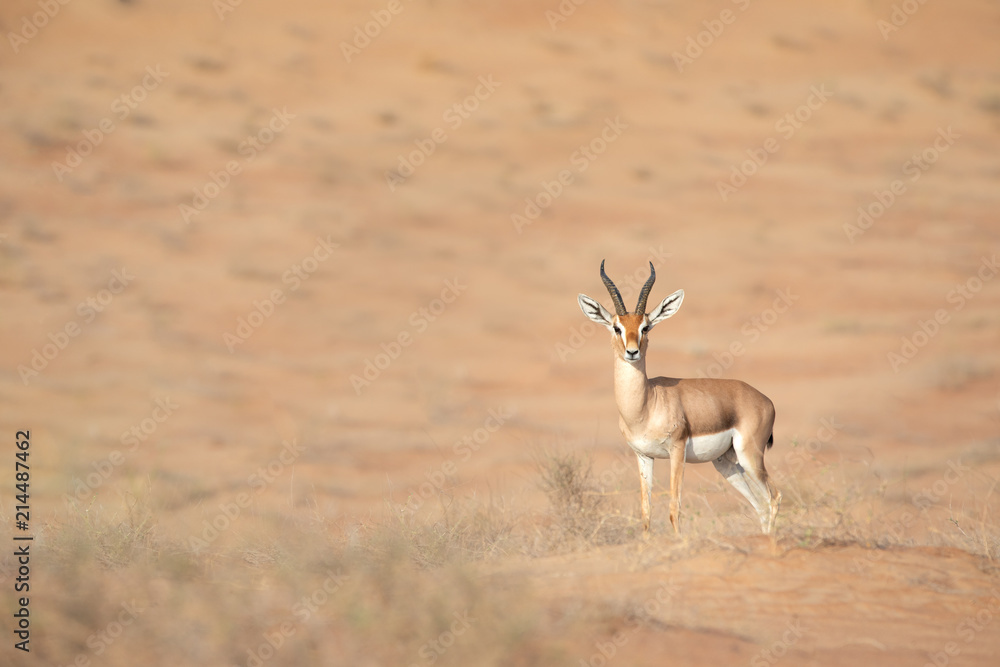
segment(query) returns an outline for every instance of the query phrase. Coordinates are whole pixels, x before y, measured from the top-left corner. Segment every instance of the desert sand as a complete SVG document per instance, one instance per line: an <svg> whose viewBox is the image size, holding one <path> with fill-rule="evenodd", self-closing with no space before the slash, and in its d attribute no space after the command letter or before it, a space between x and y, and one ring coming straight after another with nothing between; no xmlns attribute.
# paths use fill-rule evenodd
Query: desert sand
<svg viewBox="0 0 1000 667"><path fill-rule="evenodd" d="M1 8L0 115L0 380L4 434L0 540L31 533L29 654L16 648L18 556L2 548L3 665L460 665L995 665L1000 654L1000 383L1000 166L1000 10L994 2L560 2L356 1L13 2ZM631 306L652 262L658 274L650 304L683 287L684 306L650 334L649 374L742 378L772 398L778 415L766 465L785 498L774 539L761 536L750 509L709 465L687 465L680 538L667 523L669 465L657 463L651 540L641 540L635 460L618 431L607 333L588 323L576 304L581 291L611 306L598 274L601 260ZM16 529L15 433L30 430L30 528ZM565 503L542 481L555 460L589 471Z"/></svg>

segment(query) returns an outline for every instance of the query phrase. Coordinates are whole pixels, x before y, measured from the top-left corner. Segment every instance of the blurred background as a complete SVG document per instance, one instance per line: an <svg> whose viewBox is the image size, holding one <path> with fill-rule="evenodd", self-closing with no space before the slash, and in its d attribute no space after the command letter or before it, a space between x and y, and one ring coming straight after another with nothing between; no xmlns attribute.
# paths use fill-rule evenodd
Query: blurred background
<svg viewBox="0 0 1000 667"><path fill-rule="evenodd" d="M578 311L578 292L611 303L597 273L602 259L631 307L652 261L657 273L651 304L683 287L684 307L653 333L647 357L649 375L739 377L761 390L776 404L775 446L767 460L792 516L809 517L809 489L865 499L860 514L922 517L878 526L850 544L954 545L992 564L998 536L985 530L1000 463L1000 223L1000 40L1000 8L994 2L556 2L421 0L348 2L8 0L0 12L0 278L0 394L5 432L31 429L31 508L41 548L36 624L42 665L149 653L149 661L253 663L240 637L281 628L255 595L289 583L317 591L329 562L308 582L283 578L293 566L258 543L287 523L328 544L350 543L386 516L429 514L448 501L489 498L518 513L546 507L536 470L540 451L578 453L629 514L639 507L633 459L618 430L607 338ZM363 649L368 625L344 623L329 609L308 620L312 644L276 654L269 663L366 664L494 663L482 654L420 652L436 630L399 631L400 656ZM495 662L526 664L575 664L590 658L594 618L568 630L544 601L531 647L497 639ZM730 508L738 539L751 540L756 523L711 467L688 466L687 527L696 533L710 508ZM129 635L101 654L86 639L108 623L129 589L170 619L201 618ZM651 643L693 627L734 633L734 649L748 660L781 632L679 615L642 635ZM216 554L187 564L107 559L107 526L156 533L156 554ZM910 660L924 660L947 635L908 645L909 621L875 642ZM239 593L207 622L190 597L232 578ZM654 518L666 550L667 465L659 464ZM987 607L970 593L988 586L971 575L956 615ZM983 634L963 655L972 664L998 648ZM543 650L549 630L567 645L557 659ZM583 607L618 585L605 580L583 595ZM930 616L920 622L952 629L957 620ZM63 582L97 582L67 597ZM945 566L922 551L919 570ZM982 519L981 534L963 523L964 513ZM797 651L833 643L813 635ZM7 481L1 509L14 517ZM785 631L787 599L775 628ZM380 595L358 588L357 601Z"/></svg>

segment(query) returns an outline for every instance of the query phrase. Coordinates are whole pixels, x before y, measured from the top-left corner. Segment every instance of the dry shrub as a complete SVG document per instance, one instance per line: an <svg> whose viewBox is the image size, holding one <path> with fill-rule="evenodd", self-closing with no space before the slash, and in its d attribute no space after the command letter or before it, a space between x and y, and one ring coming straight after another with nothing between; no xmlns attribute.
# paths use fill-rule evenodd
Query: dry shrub
<svg viewBox="0 0 1000 667"><path fill-rule="evenodd" d="M158 547L155 538L153 513L144 501L132 495L125 499L125 511L109 513L99 507L75 505L66 524L51 533L49 548L56 561L66 564L82 559L92 559L105 568L116 569L157 557Z"/></svg>
<svg viewBox="0 0 1000 667"><path fill-rule="evenodd" d="M517 519L502 500L491 500L482 505L477 499L461 501L445 493L439 494L440 510L436 513L429 509L419 512L388 508L388 519L367 528L366 547L381 555L403 553L415 564L421 567L437 567L451 563L475 561L502 556L518 548L518 541L514 534Z"/></svg>
<svg viewBox="0 0 1000 667"><path fill-rule="evenodd" d="M295 511L249 514L236 520L225 538L194 554L181 539L165 533L156 520L163 506L129 498L115 512L97 507L76 508L41 532L32 584L39 654L31 657L47 664L72 664L81 657L110 666L140 664L256 664L283 623L293 630L263 663L270 667L307 664L345 665L384 664L523 665L568 664L557 638L582 635L594 618L574 606L557 615L530 594L532 557L598 548L635 540L641 528L634 514L639 503L633 489L619 489L606 471L599 478L586 455L548 451L537 454L538 483L549 501L546 514L514 513L501 498L457 500L447 493L415 513L392 509L384 519L349 528ZM896 522L902 510L914 511L910 489L896 493L878 477L843 465L829 465L779 484L786 495L778 525L779 542L811 549L829 543L852 543L874 548L911 544L943 544L978 554L989 569L1000 556L1000 529L995 518L999 497L988 484L962 508L942 503L916 515L924 533L898 532ZM655 558L685 558L705 549L746 549L746 538L758 539L756 523L732 491L723 485L714 491L734 498L701 498L694 488L685 498L684 540L674 540L667 523L656 525L653 539L666 548L655 551ZM143 611L99 657L87 640L111 625L127 601ZM461 635L448 635L459 618L473 619ZM490 576L493 570L517 572L512 576ZM311 600L312 610L304 614L303 600Z"/></svg>
<svg viewBox="0 0 1000 667"><path fill-rule="evenodd" d="M534 546L534 553L584 548L588 546L619 544L636 537L637 520L613 507L610 499L618 495L603 488L594 475L591 459L575 452L561 452L542 450L535 454L535 463L539 476L539 485L549 501L549 530L539 533Z"/></svg>
<svg viewBox="0 0 1000 667"><path fill-rule="evenodd" d="M540 665L560 662L543 641L550 620L517 584L508 584L498 591L469 565L477 561L504 556L513 521L503 504L453 503L444 507L441 516L399 516L358 529L349 541L341 529L326 530L301 514L263 514L236 519L225 538L194 554L184 542L163 534L142 502L130 501L116 512L97 506L75 509L62 520L48 525L38 547L32 585L35 616L32 658L50 664L71 664L84 659L111 666L140 664L325 665L427 664L446 665ZM115 624L125 604L141 611L123 627ZM115 640L95 653L95 639L110 628ZM284 626L292 630L283 636L277 631ZM177 558L188 564L178 569Z"/></svg>

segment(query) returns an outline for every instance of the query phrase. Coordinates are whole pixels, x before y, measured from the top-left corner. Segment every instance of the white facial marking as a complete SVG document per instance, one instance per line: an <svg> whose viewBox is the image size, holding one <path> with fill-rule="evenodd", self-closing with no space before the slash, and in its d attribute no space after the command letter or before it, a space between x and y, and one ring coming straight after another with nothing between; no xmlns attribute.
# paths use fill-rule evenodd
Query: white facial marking
<svg viewBox="0 0 1000 667"><path fill-rule="evenodd" d="M623 345L627 350L627 344L625 327L621 324L620 320L616 317L614 321L614 325L613 329L615 334L622 340Z"/></svg>
<svg viewBox="0 0 1000 667"><path fill-rule="evenodd" d="M648 318L644 317L638 329L638 343L641 349L641 344L644 336L644 332L646 332L648 325Z"/></svg>

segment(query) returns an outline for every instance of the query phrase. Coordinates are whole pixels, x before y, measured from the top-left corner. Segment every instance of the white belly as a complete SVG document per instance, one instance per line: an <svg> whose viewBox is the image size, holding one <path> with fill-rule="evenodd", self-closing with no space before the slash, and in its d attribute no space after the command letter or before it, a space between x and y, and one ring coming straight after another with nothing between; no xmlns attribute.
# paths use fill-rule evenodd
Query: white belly
<svg viewBox="0 0 1000 667"><path fill-rule="evenodd" d="M733 445L736 429L728 429L719 433L696 436L688 439L685 444L685 457L687 462L700 463L713 461L721 456ZM637 441L630 444L636 451L652 458L670 458L670 449L669 442L663 442Z"/></svg>

